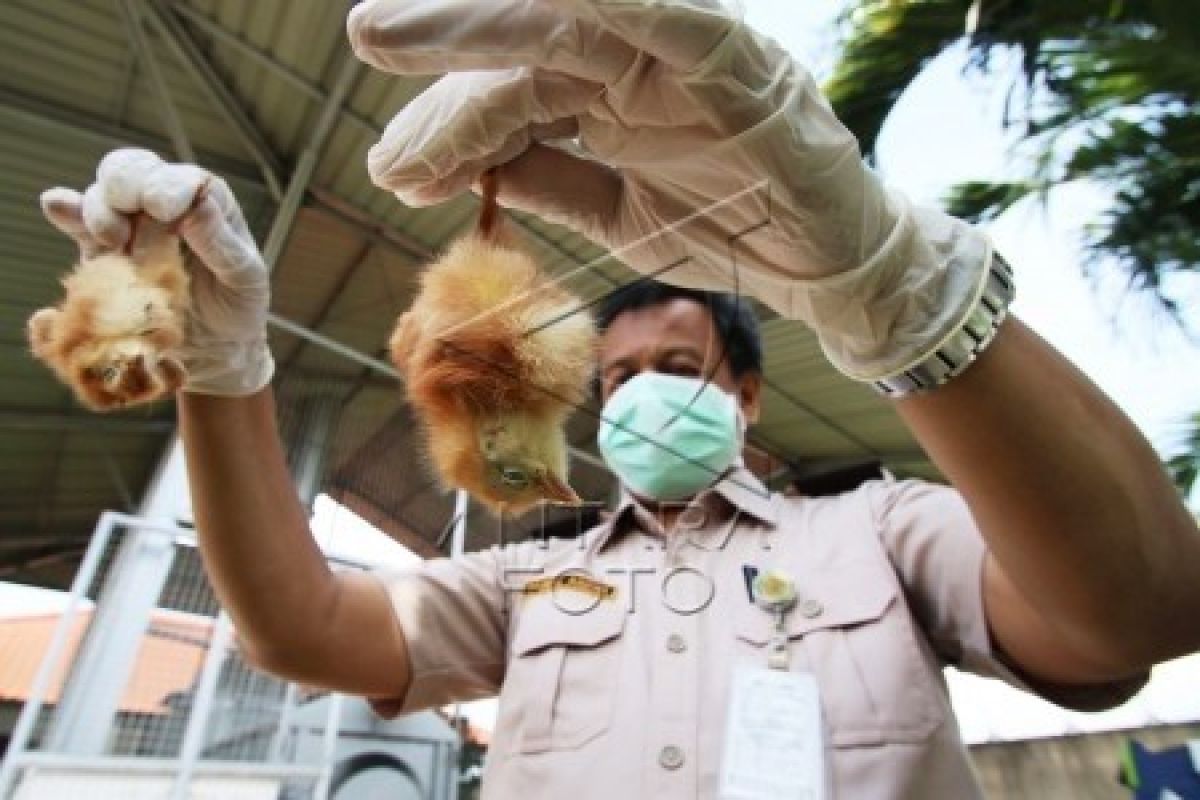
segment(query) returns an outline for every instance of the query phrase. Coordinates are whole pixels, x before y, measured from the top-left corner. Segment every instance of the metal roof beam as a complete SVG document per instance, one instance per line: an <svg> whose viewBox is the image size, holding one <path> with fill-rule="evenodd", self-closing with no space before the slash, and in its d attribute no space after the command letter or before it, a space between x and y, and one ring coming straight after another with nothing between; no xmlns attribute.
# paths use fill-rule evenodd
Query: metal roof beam
<svg viewBox="0 0 1200 800"><path fill-rule="evenodd" d="M110 479L122 500L124 512L132 514L136 512L136 505L131 491L122 474L120 467L108 449L102 449L100 455Z"/></svg>
<svg viewBox="0 0 1200 800"><path fill-rule="evenodd" d="M82 414L46 412L38 410L0 409L0 431L45 432L62 432L73 431L110 435L159 435L174 431L175 424L173 420L102 417Z"/></svg>
<svg viewBox="0 0 1200 800"><path fill-rule="evenodd" d="M930 463L928 455L919 448L876 451L866 456L849 455L788 459L792 479L801 479L870 462L879 462L885 465L924 466Z"/></svg>
<svg viewBox="0 0 1200 800"><path fill-rule="evenodd" d="M111 122L115 125L123 124L128 108L135 82L136 70L136 55L131 47L123 54L122 73L117 92L114 96L111 111Z"/></svg>
<svg viewBox="0 0 1200 800"><path fill-rule="evenodd" d="M184 18L215 39L255 62L272 74L286 82L312 99L320 102L324 101L327 93L324 89L275 59L249 42L237 36L200 12L181 2L171 2L170 6L174 13ZM343 109L343 115L352 122L377 135L381 130L368 119L349 109Z"/></svg>
<svg viewBox="0 0 1200 800"><path fill-rule="evenodd" d="M124 16L132 45L145 67L158 100L163 121L176 154L183 161L194 163L197 159L193 149L160 67L151 49L142 26L141 17L138 7L133 0L116 0Z"/></svg>
<svg viewBox="0 0 1200 800"><path fill-rule="evenodd" d="M50 534L38 536L20 535L0 535L0 549L24 549L51 546L60 546L72 544L84 544L90 539L91 533L71 535L67 536Z"/></svg>
<svg viewBox="0 0 1200 800"><path fill-rule="evenodd" d="M274 59L253 45L237 36L189 6L176 0L169 5L176 13L185 18L219 41L228 45L301 91L314 100L325 101L328 95L323 89ZM538 230L519 219L513 218L514 223L525 230L537 243L572 264L579 265L579 261ZM383 129L375 123L350 109L343 108L339 112L341 116L354 123L375 136L381 135ZM600 270L593 271L607 278Z"/></svg>
<svg viewBox="0 0 1200 800"><path fill-rule="evenodd" d="M399 380L399 374L391 364L380 359L363 353L292 321L272 313L268 314L267 320L272 326L312 343L362 366L369 372L375 372Z"/></svg>
<svg viewBox="0 0 1200 800"><path fill-rule="evenodd" d="M290 177L287 190L282 199L274 221L263 246L263 258L269 272L273 272L289 237L302 201L315 172L326 143L340 116L343 103L361 74L362 64L351 52L343 51L342 60L333 86L325 99L307 142Z"/></svg>
<svg viewBox="0 0 1200 800"><path fill-rule="evenodd" d="M171 152L172 146L169 141L160 136L143 132L121 125L115 125L103 118L51 104L32 96L7 88L0 88L0 115L16 118L33 125L46 127L94 141L105 147L135 145L162 152ZM209 151L197 151L198 163L262 190L266 190L252 165Z"/></svg>
<svg viewBox="0 0 1200 800"><path fill-rule="evenodd" d="M384 245L404 256L415 263L423 263L431 261L436 254L433 250L410 235L393 227L388 226L335 194L323 188L314 186L310 190L310 194L320 208L339 220L355 228L372 243Z"/></svg>
<svg viewBox="0 0 1200 800"><path fill-rule="evenodd" d="M369 260L373 252L373 243L368 239L352 257L335 282L333 289L328 293L321 306L307 326L310 330L317 330L324 325L343 292L359 271ZM286 373L300 359L308 343L305 339L301 341L282 363L281 372Z"/></svg>
<svg viewBox="0 0 1200 800"><path fill-rule="evenodd" d="M794 407L803 411L860 449L867 455L877 458L884 458L875 448L809 404L802 400L794 393L764 373L763 382L765 387L777 393Z"/></svg>
<svg viewBox="0 0 1200 800"><path fill-rule="evenodd" d="M0 566L0 578L6 578L23 571L38 569L64 562L73 560L81 556L87 549L86 544L65 549L57 548L48 548L36 554L22 556L23 559L11 564Z"/></svg>
<svg viewBox="0 0 1200 800"><path fill-rule="evenodd" d="M59 487L66 447L69 434L61 430L52 437L54 441L50 448L52 452L50 464L41 483L40 499L37 504L37 530L44 532L48 530L54 515L55 507L54 501Z"/></svg>
<svg viewBox="0 0 1200 800"><path fill-rule="evenodd" d="M149 19L165 42L170 46L178 60L191 75L217 109L229 123L233 131L258 166L269 193L277 203L283 195L279 177L282 170L278 159L266 139L237 98L202 52L180 20L162 2L149 2L147 6Z"/></svg>

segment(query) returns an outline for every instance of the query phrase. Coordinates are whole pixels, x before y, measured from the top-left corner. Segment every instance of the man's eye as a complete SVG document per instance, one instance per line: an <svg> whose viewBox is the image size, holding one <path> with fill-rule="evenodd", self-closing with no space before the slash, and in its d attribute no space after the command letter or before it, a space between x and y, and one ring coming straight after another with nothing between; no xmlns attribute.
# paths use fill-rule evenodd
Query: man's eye
<svg viewBox="0 0 1200 800"><path fill-rule="evenodd" d="M694 377L699 376L700 372L699 368L693 364L681 363L676 363L666 367L663 371L675 375L689 377Z"/></svg>
<svg viewBox="0 0 1200 800"><path fill-rule="evenodd" d="M626 372L620 372L616 373L610 373L607 379L607 388L609 393L610 393L625 382L629 378L629 374Z"/></svg>

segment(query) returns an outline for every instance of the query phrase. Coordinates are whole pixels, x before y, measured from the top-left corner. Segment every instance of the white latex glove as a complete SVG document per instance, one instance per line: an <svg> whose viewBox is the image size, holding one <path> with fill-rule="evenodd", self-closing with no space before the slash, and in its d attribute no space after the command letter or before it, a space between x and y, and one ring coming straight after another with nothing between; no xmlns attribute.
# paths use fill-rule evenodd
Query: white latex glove
<svg viewBox="0 0 1200 800"><path fill-rule="evenodd" d="M132 258L136 261L150 256L165 238L179 234L201 263L189 264L191 304L184 345L176 354L188 372L184 392L242 397L257 392L271 380L275 366L266 341L266 317L269 300L269 275L233 194L224 180L190 164L168 164L150 151L125 147L107 154L99 163L96 181L82 193L62 187L45 191L40 200L44 215L55 227L75 240L84 259L106 251L123 251L133 232ZM149 216L140 218L135 228L130 219L140 212Z"/></svg>
<svg viewBox="0 0 1200 800"><path fill-rule="evenodd" d="M748 28L714 0L366 0L350 11L347 30L357 56L379 69L400 74L448 73L399 112L367 157L371 178L412 206L441 202L469 188L484 169L500 164L501 202L567 225L604 246L638 271L674 283L717 290L749 292L782 315L810 323L835 366L852 377L868 380L896 374L931 351L963 320L985 279L992 248L979 231L938 211L915 208L863 166L856 140L834 115L808 72L773 41Z"/></svg>

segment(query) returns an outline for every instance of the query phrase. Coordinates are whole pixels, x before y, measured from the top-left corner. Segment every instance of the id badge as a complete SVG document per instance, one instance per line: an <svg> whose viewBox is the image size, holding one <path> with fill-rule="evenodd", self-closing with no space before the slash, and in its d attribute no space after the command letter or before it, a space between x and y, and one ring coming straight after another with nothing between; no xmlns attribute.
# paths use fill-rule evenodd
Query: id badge
<svg viewBox="0 0 1200 800"><path fill-rule="evenodd" d="M719 794L720 800L824 800L828 797L824 742L819 692L816 680L811 674L743 666L734 670L725 736Z"/></svg>

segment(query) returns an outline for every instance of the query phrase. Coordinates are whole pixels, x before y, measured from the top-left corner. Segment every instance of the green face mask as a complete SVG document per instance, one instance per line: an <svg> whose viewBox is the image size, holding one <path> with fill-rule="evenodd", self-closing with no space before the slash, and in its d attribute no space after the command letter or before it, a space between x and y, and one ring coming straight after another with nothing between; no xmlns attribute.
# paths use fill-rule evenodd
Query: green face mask
<svg viewBox="0 0 1200 800"><path fill-rule="evenodd" d="M736 399L711 383L704 385L698 379L644 371L620 385L604 406L597 441L605 461L625 485L640 495L657 500L683 500L717 481L738 456L741 440L739 420L740 412Z"/></svg>

